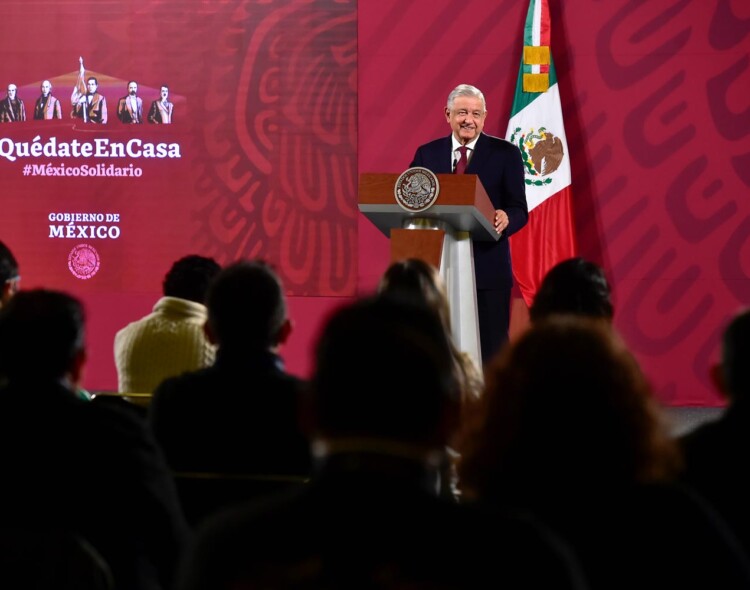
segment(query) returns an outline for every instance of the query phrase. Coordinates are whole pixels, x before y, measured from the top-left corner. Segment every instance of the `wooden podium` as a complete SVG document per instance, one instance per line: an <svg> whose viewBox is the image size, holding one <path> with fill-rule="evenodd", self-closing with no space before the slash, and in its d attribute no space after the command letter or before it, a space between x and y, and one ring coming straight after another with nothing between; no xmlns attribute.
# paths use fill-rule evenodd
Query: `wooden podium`
<svg viewBox="0 0 750 590"><path fill-rule="evenodd" d="M392 262L408 258L420 258L437 267L445 284L451 311L451 322L456 346L473 357L478 367L482 366L479 338L472 240L495 241L500 238L494 227L494 208L477 175L438 174L439 191L436 201L429 208L416 212L408 211L397 203L394 190L400 174L384 173L364 173L360 175L358 204L360 211L381 231L390 238Z"/></svg>

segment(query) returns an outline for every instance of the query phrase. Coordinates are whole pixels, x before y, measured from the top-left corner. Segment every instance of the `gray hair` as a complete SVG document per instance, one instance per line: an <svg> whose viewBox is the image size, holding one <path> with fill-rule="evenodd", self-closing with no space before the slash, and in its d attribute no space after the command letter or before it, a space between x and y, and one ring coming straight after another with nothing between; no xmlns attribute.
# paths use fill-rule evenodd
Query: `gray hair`
<svg viewBox="0 0 750 590"><path fill-rule="evenodd" d="M456 98L460 96L466 96L480 99L482 103L484 112L486 112L486 102L483 93L477 88L468 84L460 84L454 89L450 93L447 100L447 109L452 111L453 104Z"/></svg>

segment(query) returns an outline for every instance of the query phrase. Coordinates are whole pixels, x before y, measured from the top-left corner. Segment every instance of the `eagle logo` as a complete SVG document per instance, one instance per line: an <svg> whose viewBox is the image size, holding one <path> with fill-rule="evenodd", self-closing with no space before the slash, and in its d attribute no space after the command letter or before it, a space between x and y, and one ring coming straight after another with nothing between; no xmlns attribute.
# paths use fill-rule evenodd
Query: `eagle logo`
<svg viewBox="0 0 750 590"><path fill-rule="evenodd" d="M545 128L541 126L536 132L533 128L523 134L521 127L516 127L513 132L510 141L520 149L526 171L525 181L527 185L541 186L552 183L551 175L558 169L565 155L563 141Z"/></svg>
<svg viewBox="0 0 750 590"><path fill-rule="evenodd" d="M439 183L435 174L431 171L422 167L413 167L408 169L400 175L395 184L394 189L394 195L399 206L408 211L415 212L422 211L428 208L435 203L439 193Z"/></svg>

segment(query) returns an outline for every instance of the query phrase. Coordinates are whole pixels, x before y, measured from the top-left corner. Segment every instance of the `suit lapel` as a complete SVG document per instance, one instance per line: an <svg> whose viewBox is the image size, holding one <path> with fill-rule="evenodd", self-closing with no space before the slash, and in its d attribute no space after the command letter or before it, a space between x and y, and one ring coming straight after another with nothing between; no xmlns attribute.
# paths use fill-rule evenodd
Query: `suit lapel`
<svg viewBox="0 0 750 590"><path fill-rule="evenodd" d="M470 174L476 174L478 170L482 169L486 161L488 161L489 155L489 151L487 145L487 138L485 134L481 133L475 145L474 151L466 169L465 173Z"/></svg>

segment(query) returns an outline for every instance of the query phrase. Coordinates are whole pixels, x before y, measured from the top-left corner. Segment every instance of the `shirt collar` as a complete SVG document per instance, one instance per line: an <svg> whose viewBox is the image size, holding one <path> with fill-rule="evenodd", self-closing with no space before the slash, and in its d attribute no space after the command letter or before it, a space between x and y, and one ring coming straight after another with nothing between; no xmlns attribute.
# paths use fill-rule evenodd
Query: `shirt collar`
<svg viewBox="0 0 750 590"><path fill-rule="evenodd" d="M452 152L457 151L462 144L456 139L455 135L451 134L452 146ZM469 149L473 151L475 149L475 145L479 139L479 135L465 146Z"/></svg>

